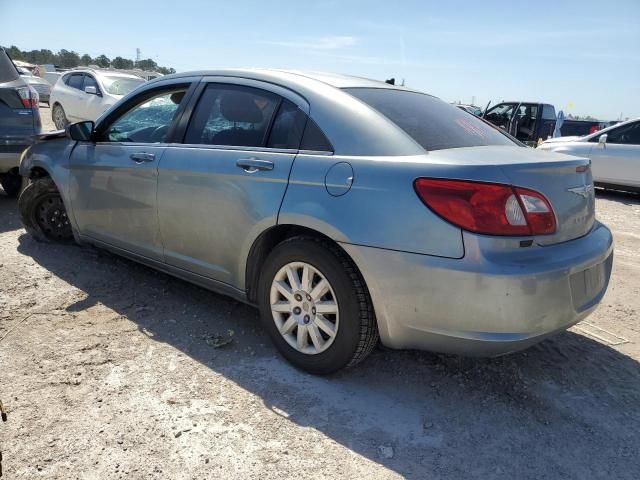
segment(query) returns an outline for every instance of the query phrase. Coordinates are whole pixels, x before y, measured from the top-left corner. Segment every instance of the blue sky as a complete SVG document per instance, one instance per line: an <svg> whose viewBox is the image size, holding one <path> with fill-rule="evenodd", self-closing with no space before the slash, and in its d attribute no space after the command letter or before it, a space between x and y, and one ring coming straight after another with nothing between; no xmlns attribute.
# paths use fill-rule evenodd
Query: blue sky
<svg viewBox="0 0 640 480"><path fill-rule="evenodd" d="M590 114L605 120L640 116L640 0L583 1L515 0L450 1L300 0L294 1L112 0L108 2L20 0L0 0L0 43L26 49L47 48L55 51L64 48L91 54L134 58L136 47L162 65L172 66L179 71L207 68L254 66L339 72L381 79L392 77L405 80L408 86L432 93L448 101L472 102L484 106L488 100L520 99L550 102L570 114Z"/></svg>

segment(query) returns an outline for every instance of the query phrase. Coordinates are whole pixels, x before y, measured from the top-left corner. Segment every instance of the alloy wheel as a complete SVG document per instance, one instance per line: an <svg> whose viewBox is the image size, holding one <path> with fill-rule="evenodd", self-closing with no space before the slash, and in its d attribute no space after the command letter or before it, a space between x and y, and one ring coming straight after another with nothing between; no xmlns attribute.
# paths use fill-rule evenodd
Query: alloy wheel
<svg viewBox="0 0 640 480"><path fill-rule="evenodd" d="M304 354L313 355L321 353L331 346L337 336L339 325L339 308L336 296L327 278L316 268L306 262L291 262L282 267L277 273L273 279L270 291L270 302L273 319L279 332L291 347Z"/></svg>

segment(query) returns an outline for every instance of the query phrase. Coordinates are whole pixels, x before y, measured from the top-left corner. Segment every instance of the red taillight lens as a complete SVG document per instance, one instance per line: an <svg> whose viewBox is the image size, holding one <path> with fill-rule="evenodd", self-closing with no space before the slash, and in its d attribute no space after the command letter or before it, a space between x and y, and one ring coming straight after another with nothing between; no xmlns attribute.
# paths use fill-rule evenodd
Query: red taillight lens
<svg viewBox="0 0 640 480"><path fill-rule="evenodd" d="M37 92L31 87L21 87L16 90L19 96L22 104L24 108L39 108L39 97Z"/></svg>
<svg viewBox="0 0 640 480"><path fill-rule="evenodd" d="M544 196L537 192L522 188L505 185L458 180L419 178L414 183L415 190L424 203L437 214L449 222L466 230L477 233L493 235L536 235L554 233L556 225L554 215L549 203Z"/></svg>

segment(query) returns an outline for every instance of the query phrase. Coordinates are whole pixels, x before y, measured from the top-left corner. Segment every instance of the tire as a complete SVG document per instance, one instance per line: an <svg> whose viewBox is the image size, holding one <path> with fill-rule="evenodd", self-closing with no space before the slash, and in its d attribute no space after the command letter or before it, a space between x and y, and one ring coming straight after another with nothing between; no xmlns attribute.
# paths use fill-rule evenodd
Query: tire
<svg viewBox="0 0 640 480"><path fill-rule="evenodd" d="M61 130L65 129L69 122L68 121L64 110L61 105L57 103L53 105L52 112L52 119L57 129Z"/></svg>
<svg viewBox="0 0 640 480"><path fill-rule="evenodd" d="M311 237L293 237L276 246L265 261L259 281L258 300L262 322L279 352L296 367L313 374L326 375L357 364L366 358L377 344L379 337L372 303L364 281L354 264L341 249L328 241ZM297 289L292 287L290 272L294 272ZM305 281L304 268L308 269L310 281ZM320 287L321 279L328 281L328 286ZM296 291L300 293L301 301L294 299ZM304 340L301 344L299 335L301 326ZM287 265L292 269L285 275ZM287 296L283 295L281 286L285 289ZM280 287L276 286L275 281L280 281ZM275 307L277 311L272 310L272 302Z"/></svg>
<svg viewBox="0 0 640 480"><path fill-rule="evenodd" d="M18 197L22 187L23 178L19 174L11 173L6 173L0 177L0 183L8 197L14 198Z"/></svg>
<svg viewBox="0 0 640 480"><path fill-rule="evenodd" d="M45 177L34 180L26 186L18 200L18 207L21 215L21 219L25 230L37 240L43 242L53 242L68 243L73 240L73 233L70 221L67 216L66 209L56 186L51 177Z"/></svg>

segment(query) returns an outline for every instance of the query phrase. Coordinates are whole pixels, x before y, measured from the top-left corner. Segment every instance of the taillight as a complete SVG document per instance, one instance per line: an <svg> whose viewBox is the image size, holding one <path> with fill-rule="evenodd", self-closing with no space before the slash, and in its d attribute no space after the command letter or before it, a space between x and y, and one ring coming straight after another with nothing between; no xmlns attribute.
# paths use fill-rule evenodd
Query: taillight
<svg viewBox="0 0 640 480"><path fill-rule="evenodd" d="M426 205L437 214L449 222L466 230L481 234L522 236L554 233L556 228L555 216L550 204L542 194L528 189L507 185L458 180L420 178L415 181L414 186L417 194Z"/></svg>
<svg viewBox="0 0 640 480"><path fill-rule="evenodd" d="M39 95L32 87L28 86L24 87L17 88L17 92L20 98L22 104L24 108L39 108Z"/></svg>

